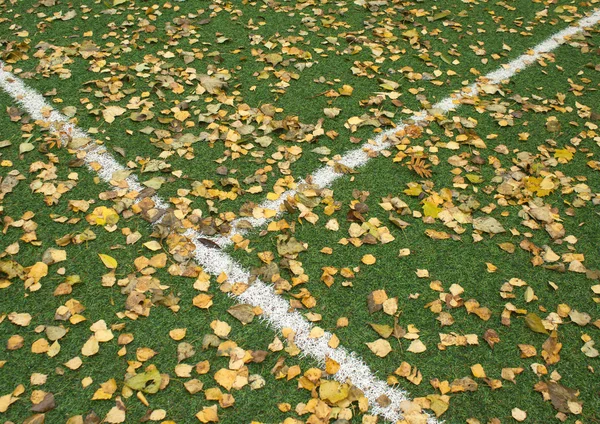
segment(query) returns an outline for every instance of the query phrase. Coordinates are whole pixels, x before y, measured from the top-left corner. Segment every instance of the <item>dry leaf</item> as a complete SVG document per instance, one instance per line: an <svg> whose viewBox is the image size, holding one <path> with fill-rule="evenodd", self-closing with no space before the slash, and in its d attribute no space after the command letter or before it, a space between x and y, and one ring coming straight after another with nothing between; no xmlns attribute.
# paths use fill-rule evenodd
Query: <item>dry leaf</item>
<svg viewBox="0 0 600 424"><path fill-rule="evenodd" d="M366 344L373 353L380 357L384 357L388 355L392 350L390 343L386 340L382 339L377 340Z"/></svg>
<svg viewBox="0 0 600 424"><path fill-rule="evenodd" d="M409 352L415 353L417 354L426 351L426 346L419 340L417 339L412 341L407 350Z"/></svg>

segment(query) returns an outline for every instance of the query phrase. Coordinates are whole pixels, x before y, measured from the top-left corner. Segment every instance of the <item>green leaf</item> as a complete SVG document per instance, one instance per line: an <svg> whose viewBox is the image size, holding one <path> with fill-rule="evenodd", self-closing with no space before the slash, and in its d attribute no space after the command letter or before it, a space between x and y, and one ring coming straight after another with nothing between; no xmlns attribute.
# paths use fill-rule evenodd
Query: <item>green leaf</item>
<svg viewBox="0 0 600 424"><path fill-rule="evenodd" d="M548 332L544 326L542 320L537 314L533 313L528 313L526 317L525 318L526 323L531 330L535 332L544 334L548 334Z"/></svg>
<svg viewBox="0 0 600 424"><path fill-rule="evenodd" d="M161 381L161 377L160 373L157 369L153 369L153 370L138 374L132 377L125 380L125 385L134 390L138 390L143 392L152 394L157 393L160 387Z"/></svg>
<svg viewBox="0 0 600 424"><path fill-rule="evenodd" d="M483 180L482 176L475 174L465 174L466 178L472 183L474 183L474 184L483 182Z"/></svg>

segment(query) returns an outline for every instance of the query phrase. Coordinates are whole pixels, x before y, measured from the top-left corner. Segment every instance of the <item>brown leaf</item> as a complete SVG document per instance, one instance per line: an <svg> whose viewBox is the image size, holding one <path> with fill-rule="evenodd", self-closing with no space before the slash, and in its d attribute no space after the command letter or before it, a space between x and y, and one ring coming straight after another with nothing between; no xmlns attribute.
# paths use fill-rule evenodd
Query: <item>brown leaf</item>
<svg viewBox="0 0 600 424"><path fill-rule="evenodd" d="M474 380L469 377L465 377L463 378L454 380L450 385L451 391L454 393L458 392L471 391L477 391L478 385Z"/></svg>
<svg viewBox="0 0 600 424"><path fill-rule="evenodd" d="M420 156L412 155L408 167L410 169L416 173L423 178L429 178L432 176L432 172L430 169L432 165L426 162L426 158Z"/></svg>
<svg viewBox="0 0 600 424"><path fill-rule="evenodd" d="M228 308L227 312L244 324L248 324L252 322L255 315L252 305L246 304L238 304Z"/></svg>
<svg viewBox="0 0 600 424"><path fill-rule="evenodd" d="M558 411L564 413L570 413L572 408L576 405L581 405L581 401L578 400L579 391L568 388L556 382L551 381L547 382L541 381L534 386L534 389L539 392L548 394L554 408Z"/></svg>
<svg viewBox="0 0 600 424"><path fill-rule="evenodd" d="M23 424L44 424L45 422L45 414L35 414L25 419L22 423Z"/></svg>
<svg viewBox="0 0 600 424"><path fill-rule="evenodd" d="M546 365L550 365L559 362L560 358L559 352L561 351L562 347L562 343L559 343L556 331L553 331L550 337L546 340L542 346L542 350L541 355L546 360Z"/></svg>
<svg viewBox="0 0 600 424"><path fill-rule="evenodd" d="M369 313L373 313L383 309L383 304L388 298L387 294L386 294L385 290L375 290L369 294L367 300Z"/></svg>
<svg viewBox="0 0 600 424"><path fill-rule="evenodd" d="M55 399L53 394L51 393L47 393L41 402L37 404L32 406L31 411L33 412L37 412L44 413L53 409L56 407Z"/></svg>
<svg viewBox="0 0 600 424"><path fill-rule="evenodd" d="M483 336L484 339L492 349L496 343L500 342L500 340L499 336L496 331L492 329L487 329L489 330L486 330Z"/></svg>

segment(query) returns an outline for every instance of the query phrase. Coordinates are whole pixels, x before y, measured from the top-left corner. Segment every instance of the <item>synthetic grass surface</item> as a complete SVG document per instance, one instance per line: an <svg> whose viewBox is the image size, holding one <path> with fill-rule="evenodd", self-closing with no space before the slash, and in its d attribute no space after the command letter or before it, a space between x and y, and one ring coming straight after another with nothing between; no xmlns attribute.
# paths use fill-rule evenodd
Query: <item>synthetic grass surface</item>
<svg viewBox="0 0 600 424"><path fill-rule="evenodd" d="M592 4L512 2L483 3L436 2L433 6L418 3L387 11L381 7L344 3L291 10L250 3L237 7L188 1L149 12L147 4L111 9L101 3L78 8L75 19L50 21L46 18L70 10L67 2L43 8L22 3L0 5L0 17L12 21L0 30L6 54L19 48L7 42L18 39L37 47L13 65L30 86L47 95L57 108L77 106L76 118L81 128L98 128L98 137L136 172L166 149L170 155L164 160L183 175L152 172L140 177L167 177L157 193L166 198L178 195L177 189L191 189L193 181L214 180L225 191L215 160L225 157L229 176L238 179L244 189L257 184L241 181L267 165L273 166L260 194L240 193L235 201L214 202L220 212L237 211L245 201L260 201L279 177L277 150L300 146L303 154L289 166L294 178L304 177L316 168L322 156L332 157L373 136L373 127L365 125L352 134L344 125L349 118L367 113L395 121L441 99L565 27L570 20L592 8ZM357 351L383 379L405 359L422 372L424 379L417 387L400 378L400 384L419 397L433 392L428 379L450 380L471 375L469 367L480 362L490 377L498 378L502 367L526 367L514 386L506 380L502 389L491 391L482 381L477 392L452 395L448 412L441 417L457 423L469 418L507 420L513 407L525 409L533 422L551 419L556 412L532 387L539 379L528 366L542 358L520 359L517 343L535 344L539 353L546 336L532 333L520 318L513 317L510 328L499 325L499 315L506 301L498 296L499 287L512 276L526 280L540 300L526 305L518 288L516 305L534 311L541 304L550 312L563 302L598 319L598 306L592 300L589 279L574 273L560 274L529 265L530 255L518 249L510 256L495 245L515 238L504 234L472 244L468 230L460 241L427 239L423 232L430 227L413 218L405 231L397 230L377 204L387 194L397 195L419 211L419 201L402 194L407 182L420 180L405 167L380 157L334 186L335 199L344 206L335 215L342 227L337 233L322 230L328 217L322 215L317 226L297 224L295 237L311 246L300 258L311 282L306 286L318 301L314 311L324 316L319 325L336 333L347 348ZM47 418L60 420L93 409L102 417L115 403L89 400L100 382L122 377L137 347L149 347L160 353L153 360L161 372L171 372L176 364L176 342L168 338L168 329L187 327L189 340L198 345L214 319L228 321L233 328L230 338L246 349L266 349L274 335L258 322L243 327L224 311L233 304L212 285L214 307L204 312L192 306L192 281L158 270L157 277L180 297L182 308L176 315L163 306L154 307L149 318L126 322L125 330L136 335L125 356L117 360L115 341L101 345L99 354L85 360L83 368L55 375L57 364L24 348L13 352L0 372L3 394L12 391L15 382L26 382L31 372L45 372L59 405ZM124 236L95 227L96 241L66 248L68 259L65 275L78 274L84 283L74 286L73 296L85 305L87 322L71 326L57 360L65 361L76 355L89 335L88 325L102 318L110 325L122 322L114 315L123 309L124 297L117 286L108 288L99 286L105 270L96 253L115 256L123 277L134 271L133 259L154 254L140 245L149 239L149 225L134 216L126 224L144 235L134 246L110 249L124 243ZM34 211L42 248L22 243L16 260L31 266L58 237L88 228L83 214L68 211L67 200L95 198L108 187L95 183L87 170L78 169L80 181L50 209L24 180L4 199L2 214L16 219L26 211ZM586 87L597 89L596 34L587 53L566 45L556 52L556 64L565 69L531 67L504 88L524 97L534 94L549 97L572 90L567 77L580 84L579 70L583 68ZM297 381L275 380L269 373L279 355L272 352L263 364L250 364L250 373L260 374L268 381L264 389L235 391L236 406L219 410L221 422L283 421L276 402L308 402L310 393L296 390ZM272 144L264 150L253 142L268 131L255 130L236 143L224 141L227 130L238 128L236 113L243 102L255 109L269 103L280 109L274 119L297 115L299 122L315 125L322 119L324 129L340 133L334 141L322 135L313 143L279 139L280 131L271 132ZM560 326L561 360L556 367L565 386L580 389L584 421L594 422L600 409L597 380L587 367L598 361L580 352L584 332L598 339L598 329L570 324ZM451 311L456 323L439 331L479 334L479 347L453 347L437 351L439 323L425 305L439 296L429 288L429 280L440 279L445 289L454 282L465 288L464 299L474 298L492 310L492 320L485 322L461 309ZM381 360L363 344L379 338L366 323L394 324L391 316L367 313L366 296L377 288L400 298L400 325L415 324L428 350L423 355L404 352L409 343L392 341L394 352ZM496 121L465 106L456 115L479 119L477 130L488 146L481 156L500 143L534 153L548 135L545 115L515 117L515 127L498 128ZM349 227L344 218L354 189L370 191L368 217L377 216L397 239L384 246L341 247L336 244ZM26 294L19 282L4 290L2 312L28 310L35 318L24 335L26 347L38 337L31 328L52 322L55 310L66 299L50 295L62 278L51 273L37 293ZM178 150L160 148L139 130L149 127L170 131L170 136L208 130L204 120L186 129L166 111L183 103L197 116L201 113L220 125L218 141L200 141ZM598 268L597 205L577 208L574 217L564 216L561 201L573 198L555 193L550 197L560 211L568 234L574 234L588 269ZM152 408L165 408L168 418L178 422L194 422L193 414L210 403L200 393L191 397L173 374L168 389L149 398ZM127 106L132 97L147 91L156 117L140 123L128 119L129 111L109 124L101 117L104 105ZM199 73L228 71L232 76L224 95L195 95L197 82L187 85L184 69L192 66ZM21 130L3 114L3 137L14 143L0 153L25 175L31 162L48 159L34 151L18 156ZM361 266L352 288L340 287L340 276L329 290L319 280L322 266ZM282 53L281 46L294 38L313 58L269 66L265 53ZM592 193L599 192L597 173L586 166L583 153L577 152L573 161L559 168L568 175L585 175ZM436 189L451 186L449 155L471 150L447 151L442 148L432 178ZM53 60L71 71L70 78L42 74L37 49L45 61L50 54L43 43L60 46ZM560 148L581 130L583 121L573 114L557 115L563 130L556 138ZM254 252L276 249L274 237L252 238L253 255L234 250L232 254L246 265L258 265ZM379 77L398 83L399 103L393 104L389 98L367 107L358 103L385 89ZM215 366L202 378L206 388L216 385L211 374L228 362L198 348L190 363L207 359ZM109 77L124 83L112 95L124 94L122 99L110 100L95 81ZM84 60L72 45L89 39L99 45L101 54ZM5 415L15 422L28 417L30 404L21 399ZM58 180L67 179L69 157L64 151L50 150L59 157ZM134 399L127 400L128 419L142 418L146 408ZM501 340L492 351L481 337L486 328L496 328ZM506 228L521 228L516 205L502 221ZM177 49L202 51L204 57L186 65ZM380 71L368 70L368 76L354 76L351 69L371 60ZM50 219L50 213L82 218L77 224L60 224ZM352 85L353 95L330 98L322 93ZM89 374L94 384L71 396L68 391ZM2 238L3 250L22 235L11 227ZM233 145L247 146L251 154L230 160ZM599 99L595 91L587 90L580 101L592 107ZM166 75L184 87L181 94L162 84ZM151 71L137 66L154 57L161 58L157 69ZM366 252L375 255L378 263L368 267L359 262ZM299 363L303 372L314 363L292 357L285 364ZM531 240L539 245L552 241L535 230ZM335 119L323 116L326 106L342 109ZM209 205L190 196L193 206L208 214ZM13 325L3 320L3 339L15 333ZM349 327L337 329L335 323L340 316L349 317ZM494 176L490 167L480 167L485 184ZM121 41L137 27L139 38L127 44ZM496 199L480 191L477 196L483 206ZM193 36L172 29L193 26L199 33ZM429 269L431 279L416 278L417 269ZM282 70L299 74L282 85ZM505 167L511 166L512 155L497 155ZM515 141L523 130L532 133L528 142ZM398 259L398 249L411 248L412 255ZM599 148L587 139L584 145L596 156ZM485 261L499 266L495 273L486 273ZM217 104L228 113L222 116L207 106ZM432 135L448 141L434 123ZM328 147L328 155L310 152L316 147ZM323 247L333 247L331 257L317 252ZM2 93L0 103L11 107L12 101ZM493 131L500 136L493 141L484 137ZM447 9L449 16L428 21ZM396 39L389 37L375 28L386 28ZM546 281L555 281L560 290L551 289ZM575 97L567 95L567 103L574 108ZM402 35L415 27L419 34ZM27 364L28 368L12 367L12 363ZM407 300L411 293L420 293L417 299ZM579 128L569 126L569 121L579 122ZM408 65L419 75L409 75ZM176 19L185 15L190 23Z"/></svg>
<svg viewBox="0 0 600 424"><path fill-rule="evenodd" d="M252 4L240 6L241 16L234 21L226 9L212 14L209 8L187 2L159 9L161 15L150 23L157 28L146 34L141 9L132 9L134 20L127 20L128 9L114 8L109 14L104 4L89 6L93 12L80 12L72 20L47 22L43 31L35 29L42 19L29 9L21 10L17 29L27 32L34 47L41 42L59 46L58 61L68 61L57 68L70 70L69 84L63 85L57 71L41 74L36 59L16 62L34 79L27 82L42 92L54 92L62 104L79 108L76 116L82 128L98 128L107 145L121 148L115 155L140 167L144 159L155 158L162 150L152 147L148 135L138 133L143 128L165 129L178 136L172 125L160 124L156 120L136 122L123 116L108 126L101 117L88 116L80 105L82 98L89 99L97 116L100 104L126 106L131 97L149 93L148 100L157 104L151 110L157 114L185 101L192 112L206 115L228 127L235 119L235 108L220 106L228 114L223 118L207 111L206 100L194 94L196 84L187 80L182 72L188 66L200 73L210 70L225 70L233 76L227 93L235 105L246 104L254 109L269 103L282 110L275 119L297 116L300 123L316 125L321 118L325 131L333 130L340 134L334 141L323 135L314 143L299 143L302 153L290 157L292 175L302 177L311 172L322 155L311 151L319 145L332 151L327 157L343 152L372 136L374 127L365 126L350 135L344 124L350 117L362 115L370 109L392 121L396 121L444 98L454 90L472 82L476 76L495 69L564 27L568 12L558 12L559 6L549 9L547 18L540 14L547 6L524 1L513 5L496 4L464 5L465 9L429 22L439 11L452 10L453 3L438 3L429 10L420 5L394 11L399 20L392 20L382 9L369 13L357 4L322 12L323 18L331 16L339 26L312 26L311 22L320 12L306 9L292 13ZM242 193L240 189L220 185L221 175L206 173L217 169L214 159L223 158L228 149L221 143L197 142L186 150L194 154L192 161L178 158L186 149L175 154L170 148L168 162L174 170L182 170L183 179L169 179L159 193L167 198L176 195L176 188L192 189L192 183L210 177L221 190ZM280 148L290 147L298 140L281 141L275 131L271 146L263 150L253 139L264 134L258 131L242 138L238 145L249 146L256 157L227 160L222 163L245 191L256 183L243 182L265 166L277 167L271 156ZM282 68L265 63L265 53L279 51L286 42L312 54L312 60L297 60ZM374 93L390 91L380 87L382 77L398 84L400 108L387 100L369 107L361 107L358 102L375 98ZM126 95L121 100L95 99L98 88L94 82L109 76L124 85L118 92ZM258 201L276 181L268 171L265 191L253 195L247 192L235 202L220 202L225 210L236 210L245 200ZM72 47L91 41L99 45L102 59L93 55L85 61ZM274 71L298 74L281 94L276 92L279 79L272 75ZM173 30L175 19L185 19L198 34L188 38ZM326 90L339 90L345 83L355 88L352 96L325 97ZM205 57L185 65L180 53L197 48ZM162 85L162 79L169 76L184 87L184 93L176 94ZM371 70L363 76L354 76L352 69L361 68L365 62L373 62L379 73ZM135 71L148 58L156 58L160 70ZM322 111L326 106L342 109L335 119L325 118ZM47 16L65 10L63 4L41 9ZM391 39L376 36L378 28L389 28ZM401 35L413 27L419 30L419 37ZM372 50L388 48L393 52L378 56ZM90 18L94 23L91 36L81 36L89 27ZM137 40L124 44L120 39L136 38L134 34L147 43ZM183 133L198 133L198 124ZM588 10L589 6L578 6L577 14ZM252 49L264 51L255 58ZM212 96L212 106L222 102ZM198 202L197 207L206 209L204 202ZM434 70L442 73L438 79L433 74ZM423 60L420 55L430 56L431 60ZM104 66L97 65L99 60L107 62ZM266 72L268 79L259 79ZM363 47L355 53L357 44ZM149 172L148 179L157 175Z"/></svg>
<svg viewBox="0 0 600 424"><path fill-rule="evenodd" d="M506 418L508 407L520 407L538 422L551 419L556 413L532 388L539 379L528 367L542 359L538 356L522 360L517 344L533 344L539 351L547 336L533 333L522 318L513 318L510 328L499 325L501 312L507 301L499 296L500 287L514 276L527 282L539 298L537 303L526 304L522 288L516 291L516 300L509 299L516 307L539 313L539 309L555 312L559 304L577 305L577 309L598 316L599 308L590 288L595 282L574 272L562 273L530 265L531 255L517 248L513 255L498 248L499 243L510 242L518 245L524 236L502 234L474 243L468 230L459 241L430 239L424 233L426 229L449 230L440 224L430 225L401 216L412 225L401 231L391 223L386 212L378 204L384 198L398 196L413 209L423 210L419 200L403 193L408 183L418 181L418 176L391 160L393 156L374 159L351 178L343 178L333 185L333 198L343 206L330 217L320 212L318 224L296 223L295 238L310 245L298 258L310 278L308 284L290 290L295 296L303 286L317 299L317 305L310 310L323 315L322 327L337 334L344 345L350 346L383 375L391 375L401 361L406 361L421 370L425 382L435 378L449 381L471 375L470 367L480 362L490 378L499 378L501 368L520 365L527 368L514 385L505 381L503 388L495 390L483 386L477 392L453 395L449 412L445 417L452 422L460 422L473 417L485 422L493 417ZM478 150L482 156L494 155L509 169L517 151L535 153L546 138L555 140L558 148L562 148L582 130L583 121L573 113L556 114L562 126L562 132L553 136L546 128L546 120L551 113L523 112L511 127L501 127L486 113L475 113L472 107L464 106L453 115L478 119L478 133L487 143L489 149ZM510 104L517 112L521 107L509 98L514 95L531 98L536 95L541 103L559 93L569 93L571 81L587 78L595 82L582 97L568 96L565 105L576 109L575 101L593 105L598 97L598 71L586 67L591 57L574 51L573 47L563 46L555 54L556 66L541 67L535 65L502 87ZM556 369L567 387L578 387L585 405L583 417L593 423L600 408L597 380L589 367L595 368L596 358L587 358L581 351L583 334L598 335L598 328L584 329L574 324L561 326L562 360L549 373ZM394 351L385 358L377 358L365 344L380 338L368 323L394 325L393 317L381 313L369 314L366 306L368 294L383 288L390 297L399 297L399 322L404 328L411 324L417 327L428 350L422 354L405 352L411 340L391 341ZM369 193L367 204L370 209L365 219L375 217L388 227L396 240L384 245L354 247L337 243L341 238L348 237L350 223L345 220L356 190ZM440 280L445 289L456 283L464 288L463 299L475 299L493 311L491 321L484 321L464 310L444 309L453 315L455 324L442 328L426 305L439 298L439 294L428 287L431 280ZM564 227L578 239L575 250L584 254L587 268L592 269L599 267L597 248L599 240L598 205L575 208L573 216L564 216ZM586 139L581 144L591 157L578 152L572 162L558 166L565 176L575 177L589 185L592 194L600 189L596 173L585 164L600 153L597 141ZM440 164L434 168L434 189L451 188L451 165L446 162L450 156L465 152L470 156L476 153L469 147L458 150L439 149ZM440 341L438 333L479 334L479 346L449 347L443 352L435 347ZM330 289L320 280L324 266L338 268L361 268L350 287L343 287L344 278L338 274ZM518 213L520 206L512 205L492 212L505 226L527 232ZM481 190L494 176L493 168L481 166L484 182L465 190L484 206L494 202L493 194L487 195ZM549 245L560 254L571 250L564 244L556 246L546 232L532 231L529 239L538 246ZM574 200L573 194L554 193L546 202L559 209L561 217ZM257 252L273 251L279 232L249 246ZM481 337L489 327L497 330L501 340L492 350ZM408 386L411 393L418 396L429 394L430 386ZM332 217L340 222L340 231L326 231L323 226ZM496 154L490 150L501 143L508 147L509 155ZM375 255L377 262L369 266L362 264L360 259L367 254ZM438 126L434 123L429 128L434 136L446 141ZM348 317L349 325L340 329L336 324L340 317ZM418 278L417 269L428 269L431 278ZM529 141L519 141L518 134L525 131L531 133ZM410 256L398 258L398 250L410 248ZM488 262L499 267L493 274L485 271ZM244 263L246 254L233 251L233 255ZM320 253L322 248L333 248L333 254ZM256 267L263 265L256 259L247 264ZM497 138L486 140L487 134L497 134ZM558 289L554 290L549 282L557 283ZM500 218L499 211L509 212Z"/></svg>
<svg viewBox="0 0 600 424"><path fill-rule="evenodd" d="M47 413L46 422L66 422L69 417L93 411L101 417L114 405L114 401L89 401L99 385L114 377L120 386L130 363L136 361L137 348L151 348L158 354L143 366L155 363L161 372L171 373L177 363L177 342L169 337L169 330L186 327L188 336L183 340L194 345L196 353L182 362L193 365L206 359L211 365L210 373L203 375L193 374L205 384L205 389L217 386L211 375L227 364L228 358L217 355L215 347L203 349L204 335L214 333L209 324L216 319L231 323L233 328L229 338L245 349L266 350L275 335L257 320L245 326L235 325L233 318L225 311L235 303L213 286L214 304L210 310L202 311L192 305L192 297L198 293L192 287L194 279L173 276L158 268L155 276L170 287L164 294L171 292L180 298L181 310L175 313L164 306L153 307L149 317L135 320L117 317L117 313L124 311L125 296L118 285L102 287L102 276L108 272L96 254L103 253L110 254L120 263L115 277L122 279L137 273L132 261L139 256L151 257L155 254L140 245L150 237L149 224L134 217L126 225L134 231L139 231L144 237L135 245L125 247L125 237L120 232L110 233L100 227L92 228L98 238L77 246L66 246L67 261L53 266L39 291L31 293L16 282L4 289L0 305L2 324L2 343L6 345L9 337L15 334L23 335L25 347L14 351L5 350L1 359L5 362L0 373L0 386L3 395L11 391L19 384L25 384L27 396L34 390L51 388L56 397L57 408ZM21 251L11 258L25 266L34 265L48 247L57 247L54 241L68 233L77 234L90 227L83 216L68 209L65 198L51 208L44 204L42 195L32 193L29 187L32 177L19 183L3 204L5 217L19 218L24 211L34 212L40 248L21 242ZM245 422L254 419L274 422L283 420L284 416L276 407L277 403L306 401L309 397L284 380L277 380L271 376L272 384L267 396L248 388L235 394L236 405L219 414L224 422ZM166 409L168 418L177 422L190 422L196 412L211 404L202 394L190 395L182 384L188 379L173 376L167 389L149 398L151 409ZM2 160L11 160L25 176L30 165L37 161L48 161L47 157L35 151L18 156L19 126L2 113L0 119L6 138L16 144L2 150ZM113 341L101 344L98 355L87 358L81 354L82 345L91 335L89 326L99 320L103 320L110 326L124 324ZM44 354L32 354L30 348L33 342L44 337L43 326L62 324L70 331L60 340L61 350L57 357L51 358ZM96 184L90 171L78 169L80 179L77 185L68 195L69 199L96 199L95 207L102 205L96 194L108 188L103 184ZM55 320L57 309L72 297L83 304L86 321L74 325ZM31 414L29 401L19 400L4 414L7 421L20 422ZM70 275L80 275L81 281L69 296L53 296L54 289ZM26 312L33 316L32 323L24 331L8 322L5 313ZM273 354L260 364L255 364L251 372L268 378L279 356ZM128 420L140 420L149 409L137 401L128 403ZM58 165L58 178L63 179L72 170L66 165L71 158L66 152L57 150ZM8 228L2 238L2 249L18 241L24 233L18 228ZM116 343L116 337L124 332L134 334L134 340L126 346L126 355L116 355L122 347ZM31 373L45 373L49 378L44 386L35 386L28 382ZM61 224L51 219L50 214L82 219L77 225ZM70 370L61 364L77 356L83 357L84 365L76 370ZM303 370L313 365L309 361L287 358L287 365L301 364ZM84 389L81 380L90 376L94 382ZM2 92L0 97L3 104L9 104L10 99ZM59 276L57 272L61 264L64 269ZM42 325L42 333L36 330Z"/></svg>

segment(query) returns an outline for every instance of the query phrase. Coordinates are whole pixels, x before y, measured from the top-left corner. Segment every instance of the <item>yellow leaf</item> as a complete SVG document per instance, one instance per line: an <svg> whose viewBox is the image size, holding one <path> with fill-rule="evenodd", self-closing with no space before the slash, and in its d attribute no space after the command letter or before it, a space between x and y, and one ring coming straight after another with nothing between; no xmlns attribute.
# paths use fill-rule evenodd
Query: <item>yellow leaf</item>
<svg viewBox="0 0 600 424"><path fill-rule="evenodd" d="M99 351L99 344L94 335L93 337L93 334L83 346L81 350L81 353L85 356L91 356L95 354Z"/></svg>
<svg viewBox="0 0 600 424"><path fill-rule="evenodd" d="M430 409L433 410L437 417L441 415L448 409L449 405L449 396L442 395L438 395L434 394L435 395L428 395L427 398L431 402Z"/></svg>
<svg viewBox="0 0 600 424"><path fill-rule="evenodd" d="M405 37L410 38L419 37L419 34L416 29L412 29L405 31L401 34Z"/></svg>
<svg viewBox="0 0 600 424"><path fill-rule="evenodd" d="M486 378L486 374L481 364L476 364L472 366L471 365L471 370L475 378Z"/></svg>
<svg viewBox="0 0 600 424"><path fill-rule="evenodd" d="M193 298L192 301L193 301L193 305L199 308L206 309L210 308L213 304L212 297L214 296L207 294L205 294L201 293Z"/></svg>
<svg viewBox="0 0 600 424"><path fill-rule="evenodd" d="M405 195L413 196L415 197L420 195L423 191L421 186L418 184L412 183L414 184L409 184L409 188L404 190Z"/></svg>
<svg viewBox="0 0 600 424"><path fill-rule="evenodd" d="M470 182L475 184L484 182L483 181L483 177L481 175L473 174L465 174L466 177Z"/></svg>
<svg viewBox="0 0 600 424"><path fill-rule="evenodd" d="M526 412L518 408L513 408L511 412L512 417L517 421L520 422L524 421L527 417L527 416Z"/></svg>
<svg viewBox="0 0 600 424"><path fill-rule="evenodd" d="M93 394L92 400L106 400L111 399L117 388L117 384L115 379L113 378L100 385L101 387Z"/></svg>
<svg viewBox="0 0 600 424"><path fill-rule="evenodd" d="M10 405L17 401L20 398L16 396L13 396L13 394L8 394L6 395L0 396L0 413L2 413L6 412Z"/></svg>
<svg viewBox="0 0 600 424"><path fill-rule="evenodd" d="M102 113L104 118L107 123L111 123L114 122L116 116L118 116L123 115L126 111L126 109L119 106L109 106L103 110Z"/></svg>
<svg viewBox="0 0 600 424"><path fill-rule="evenodd" d="M231 330L231 326L227 323L223 321L217 320L215 320L211 322L210 326L213 330L216 335L221 338L227 338Z"/></svg>
<svg viewBox="0 0 600 424"><path fill-rule="evenodd" d="M353 87L345 84L339 89L338 90L340 94L344 96L348 96L352 95L353 91Z"/></svg>
<svg viewBox="0 0 600 424"><path fill-rule="evenodd" d="M387 339L392 333L393 332L393 328L388 325L383 324L379 324L371 323L369 325L382 337Z"/></svg>
<svg viewBox="0 0 600 424"><path fill-rule="evenodd" d="M98 254L98 255L105 266L110 269L116 269L118 265L118 262L112 257L108 255L104 254Z"/></svg>
<svg viewBox="0 0 600 424"><path fill-rule="evenodd" d="M214 377L215 381L227 390L231 390L237 376L237 371L225 369L221 369L215 373Z"/></svg>
<svg viewBox="0 0 600 424"><path fill-rule="evenodd" d="M191 116L189 112L187 111L179 111L174 114L174 117L178 120L182 122L189 118Z"/></svg>
<svg viewBox="0 0 600 424"><path fill-rule="evenodd" d="M319 395L322 400L327 400L332 403L338 402L347 398L349 394L349 388L348 384L340 384L339 382L332 380L324 380L319 387Z"/></svg>
<svg viewBox="0 0 600 424"><path fill-rule="evenodd" d="M265 60L270 63L274 66L283 61L283 58L280 54L276 53L270 53L265 55Z"/></svg>
<svg viewBox="0 0 600 424"><path fill-rule="evenodd" d="M47 275L48 271L48 267L45 263L41 262L38 262L35 264L30 268L27 276L37 282L43 277Z"/></svg>
<svg viewBox="0 0 600 424"><path fill-rule="evenodd" d="M182 340L186 335L187 329L185 328L178 328L171 330L169 333L169 335L173 340L178 341Z"/></svg>
<svg viewBox="0 0 600 424"><path fill-rule="evenodd" d="M24 313L10 312L12 313L8 314L8 319L14 324L20 326L25 327L29 325L32 319L32 316L28 313Z"/></svg>
<svg viewBox="0 0 600 424"><path fill-rule="evenodd" d="M420 353L424 352L426 349L425 343L424 345L420 340L416 339L418 340L413 340L407 350L408 351L414 353Z"/></svg>
<svg viewBox="0 0 600 424"><path fill-rule="evenodd" d="M153 349L146 347L141 347L136 350L136 357L138 361L143 362L144 362L150 359L155 356L157 352L156 353Z"/></svg>
<svg viewBox="0 0 600 424"><path fill-rule="evenodd" d="M363 256L361 260L364 264L368 265L372 265L376 262L376 258L372 255L371 254L367 254Z"/></svg>
<svg viewBox="0 0 600 424"><path fill-rule="evenodd" d="M126 412L124 408L120 406L120 402L117 402L117 406L113 407L106 415L103 422L111 424L119 424L125 422L126 418Z"/></svg>
<svg viewBox="0 0 600 424"><path fill-rule="evenodd" d="M91 213L86 216L86 220L92 225L100 225L102 226L107 225L113 225L117 223L119 219L119 216L115 210L111 208L101 206L94 209Z"/></svg>
<svg viewBox="0 0 600 424"><path fill-rule="evenodd" d="M433 202L429 201L424 201L423 204L423 209L424 215L429 217L436 218L437 218L442 209L437 207Z"/></svg>
<svg viewBox="0 0 600 424"><path fill-rule="evenodd" d="M340 364L336 361L328 357L327 356L325 363L325 369L327 373L327 374L331 375L336 374L340 367Z"/></svg>
<svg viewBox="0 0 600 424"><path fill-rule="evenodd" d="M365 343L373 353L380 357L384 357L388 355L392 351L392 347L388 341L384 339L379 339L370 343Z"/></svg>
<svg viewBox="0 0 600 424"><path fill-rule="evenodd" d="M570 150L566 149L556 149L554 153L554 158L561 159L565 159L566 163L567 162L573 159L573 154Z"/></svg>
<svg viewBox="0 0 600 424"><path fill-rule="evenodd" d="M196 414L196 418L203 423L216 422L220 421L217 412L217 405L213 405L205 408Z"/></svg>
<svg viewBox="0 0 600 424"><path fill-rule="evenodd" d="M156 251L161 249L162 247L158 241L154 240L142 244L142 245L152 251Z"/></svg>

